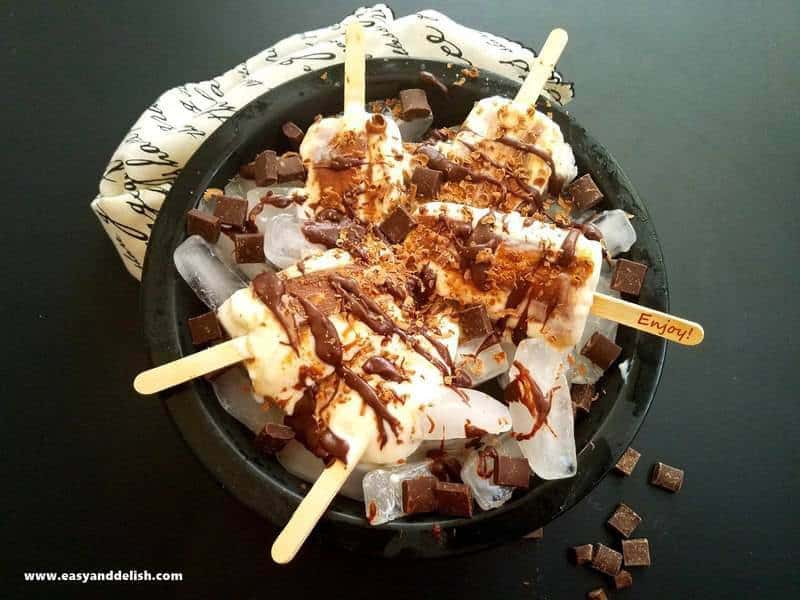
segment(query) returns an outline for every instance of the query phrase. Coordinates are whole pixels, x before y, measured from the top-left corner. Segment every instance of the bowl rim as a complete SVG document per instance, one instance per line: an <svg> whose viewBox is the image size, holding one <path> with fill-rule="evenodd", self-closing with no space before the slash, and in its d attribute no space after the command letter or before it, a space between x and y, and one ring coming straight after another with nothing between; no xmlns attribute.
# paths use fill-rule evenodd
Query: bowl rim
<svg viewBox="0 0 800 600"><path fill-rule="evenodd" d="M239 119L248 118L261 106L268 106L271 98L304 85L319 85L319 71L313 71L274 87L246 104L217 128L191 156L167 195L152 230L143 268L141 303L152 364L161 364L183 356L181 324L175 315L177 274L172 259L173 249L184 239L183 216L190 205L194 205L219 171L236 154ZM538 527L534 511L524 509L538 495L527 493L492 511L480 513L470 519L436 519L442 530L432 533L431 521L395 521L376 527L368 525L366 519L336 510L334 503L319 526L320 535L351 549L363 549L389 556L447 556L497 545ZM163 392L160 396L172 421L197 458L225 488L246 505L275 524L284 523L302 497L299 493L280 485L234 444L225 426L208 411L201 398L210 392L210 386L200 379ZM550 507L546 522L552 521L580 501L603 479L635 437L652 403L662 374L667 343L660 339L654 346L652 373L641 389L637 388L636 414L626 415L612 409L578 454L579 472L573 479L545 482L564 501ZM656 257L660 263L663 288L652 308L667 311L670 302L662 249L645 205L629 180L610 153L566 112L554 105L554 111L580 129L587 143L601 152L614 178L630 195L647 224ZM451 73L446 62L403 57L367 60L367 81L395 68L426 70L439 74ZM603 464L584 473L577 494L568 489L576 486L588 453L597 451L594 441L604 428L618 428L601 459ZM480 76L496 83L498 87L513 93L520 83L483 69ZM331 82L341 78L342 65L326 66ZM378 543L361 544L358 532L372 532ZM497 532L487 532L483 526L488 520L504 522ZM392 550L397 535L415 538ZM408 548L423 543L429 545L409 553ZM266 480L275 488L268 492L262 487Z"/></svg>

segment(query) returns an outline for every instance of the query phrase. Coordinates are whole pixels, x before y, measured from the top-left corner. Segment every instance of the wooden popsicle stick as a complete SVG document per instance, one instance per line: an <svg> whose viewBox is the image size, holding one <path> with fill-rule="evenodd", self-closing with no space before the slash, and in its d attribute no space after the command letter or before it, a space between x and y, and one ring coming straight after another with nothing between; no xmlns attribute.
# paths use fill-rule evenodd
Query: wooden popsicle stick
<svg viewBox="0 0 800 600"><path fill-rule="evenodd" d="M567 31L558 27L550 32L526 79L515 97L516 102L534 105L545 84L550 77L561 54L566 46L568 39Z"/></svg>
<svg viewBox="0 0 800 600"><path fill-rule="evenodd" d="M367 435L362 435L357 447L351 442L348 455L349 461L346 466L342 461L337 460L325 469L298 506L289 521L273 543L271 550L271 557L277 564L286 564L293 559L347 479L363 455L367 444Z"/></svg>
<svg viewBox="0 0 800 600"><path fill-rule="evenodd" d="M151 394L159 392L174 386L234 364L252 356L248 348L245 337L240 337L222 343L163 365L142 372L134 379L134 389L141 394Z"/></svg>
<svg viewBox="0 0 800 600"><path fill-rule="evenodd" d="M591 311L595 315L681 344L691 346L699 344L704 338L704 330L700 324L643 306L599 293L595 293Z"/></svg>
<svg viewBox="0 0 800 600"><path fill-rule="evenodd" d="M344 71L345 75L344 88L344 114L359 114L364 112L365 108L365 50L364 29L358 21L353 21L347 25L345 35L345 54Z"/></svg>

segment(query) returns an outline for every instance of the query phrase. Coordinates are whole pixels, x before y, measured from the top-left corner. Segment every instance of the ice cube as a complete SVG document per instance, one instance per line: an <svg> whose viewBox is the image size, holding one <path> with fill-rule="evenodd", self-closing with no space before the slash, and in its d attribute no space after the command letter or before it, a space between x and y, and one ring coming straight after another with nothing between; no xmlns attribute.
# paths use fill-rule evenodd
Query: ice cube
<svg viewBox="0 0 800 600"><path fill-rule="evenodd" d="M546 423L529 439L519 441L519 446L535 474L544 479L550 480L573 477L577 470L577 460L574 435L574 420L569 387L564 376L558 378L556 385L551 394L551 407ZM533 420L527 410L519 403L511 403L510 410L515 420L515 430L517 425L518 414L523 426L532 427ZM524 423L527 415L528 421Z"/></svg>
<svg viewBox="0 0 800 600"><path fill-rule="evenodd" d="M200 300L214 311L235 292L247 285L241 276L225 265L215 253L211 246L200 235L193 235L188 238L177 247L173 257L175 265L182 278L192 289Z"/></svg>
<svg viewBox="0 0 800 600"><path fill-rule="evenodd" d="M433 115L408 121L398 118L396 122L401 135L403 143L413 143L421 141L426 133L433 124Z"/></svg>
<svg viewBox="0 0 800 600"><path fill-rule="evenodd" d="M518 362L526 368L542 392L546 394L553 386L556 380L564 369L565 354L556 350L542 338L527 338L521 341L514 356L514 362ZM513 381L517 374L517 367L513 365L509 371L510 377Z"/></svg>
<svg viewBox="0 0 800 600"><path fill-rule="evenodd" d="M319 244L314 244L308 241L301 230L303 221L295 214L282 213L273 216L266 221L264 230L265 238L264 246L266 258L278 269L283 269L291 266L303 258L324 252L326 248Z"/></svg>
<svg viewBox="0 0 800 600"><path fill-rule="evenodd" d="M232 416L255 433L260 432L267 423L282 423L284 412L277 407L269 403L265 403L263 399L254 394L247 372L242 367L238 366L229 369L217 377L212 382L212 386L222 407Z"/></svg>
<svg viewBox="0 0 800 600"><path fill-rule="evenodd" d="M367 473L363 479L363 493L366 515L371 525L379 525L404 516L402 504L402 482L407 479L412 479L425 476L432 476L430 469L430 461L416 463L408 463L396 467L375 469Z"/></svg>
<svg viewBox="0 0 800 600"><path fill-rule="evenodd" d="M484 338L478 337L459 346L456 355L456 366L469 374L474 385L478 385L495 377L508 370L509 364L505 352L500 344L494 344L483 350L477 356L475 353L483 343Z"/></svg>
<svg viewBox="0 0 800 600"><path fill-rule="evenodd" d="M631 224L628 215L625 211L618 209L604 211L598 214L590 223L595 226L601 231L607 252L612 257L616 256L621 253L627 252L635 243L637 238L635 230Z"/></svg>
<svg viewBox="0 0 800 600"><path fill-rule="evenodd" d="M245 198L250 190L256 187L255 181L251 179L245 179L238 175L237 175L227 183L224 188L224 192L226 196L229 196Z"/></svg>
<svg viewBox="0 0 800 600"><path fill-rule="evenodd" d="M481 458L481 451L472 449L468 455L462 466L461 475L462 481L470 487L474 499L483 510L491 510L505 504L511 497L515 488L493 484L492 476L484 477L477 472ZM495 447L498 454L515 458L523 457L516 439L509 435L499 438L487 439L487 446ZM493 466L492 459L488 457L489 465L490 473Z"/></svg>
<svg viewBox="0 0 800 600"><path fill-rule="evenodd" d="M424 440L438 440L470 437L470 433L480 430L493 434L505 432L511 428L511 418L507 407L489 395L477 390L461 388L460 392L464 394L464 398L451 388L443 386L432 387L432 392L423 407L427 418L422 420L425 427Z"/></svg>
<svg viewBox="0 0 800 600"><path fill-rule="evenodd" d="M276 456L277 460L286 471L306 482L313 484L325 468L324 462L313 454L297 441L291 440ZM375 465L359 462L338 493L352 499L361 501L364 497L362 482L365 474L374 469Z"/></svg>

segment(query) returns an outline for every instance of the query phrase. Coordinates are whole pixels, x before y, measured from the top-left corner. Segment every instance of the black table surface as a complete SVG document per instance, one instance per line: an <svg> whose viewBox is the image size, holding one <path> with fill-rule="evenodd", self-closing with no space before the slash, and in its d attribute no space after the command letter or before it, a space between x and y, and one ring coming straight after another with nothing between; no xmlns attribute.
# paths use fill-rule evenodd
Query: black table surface
<svg viewBox="0 0 800 600"><path fill-rule="evenodd" d="M149 365L139 315L139 285L126 272L88 207L107 159L138 114L166 88L212 77L290 33L336 22L356 6L347 2L261 2L231 5L210 2L2 3L0 33L4 101L0 117L3 206L1 301L5 332L1 383L0 597L113 597L119 595L194 598L296 597L403 598L413 595L448 598L579 598L605 582L597 573L568 564L567 546L611 539L603 523L621 500L645 517L637 533L650 539L653 567L635 570L630 598L796 597L800 590L797 569L799 470L796 463L798 336L800 189L798 109L800 5L795 2L740 3L702 2L527 3L446 2L437 7L462 23L538 46L553 25L568 28L571 40L559 67L577 83L577 98L569 108L616 156L647 202L660 235L668 267L673 311L704 323L707 337L701 348L670 347L658 397L634 445L644 456L631 479L610 476L573 510L546 527L544 541L513 543L474 555L433 562L394 562L345 554L312 544L288 567L272 565L266 551L277 531L243 506L216 483L185 446L158 402L136 396L130 385L135 374ZM114 569L184 572L184 582L161 587L150 584L23 584L25 571L106 571ZM647 470L657 460L685 468L685 489L673 496L647 484ZM395 2L399 16L426 7L413 2Z"/></svg>

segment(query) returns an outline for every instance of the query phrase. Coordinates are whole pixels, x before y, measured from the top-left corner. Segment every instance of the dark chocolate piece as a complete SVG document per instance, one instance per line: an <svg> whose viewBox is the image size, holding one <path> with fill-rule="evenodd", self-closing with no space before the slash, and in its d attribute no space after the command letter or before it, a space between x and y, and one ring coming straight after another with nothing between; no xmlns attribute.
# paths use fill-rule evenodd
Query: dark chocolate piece
<svg viewBox="0 0 800 600"><path fill-rule="evenodd" d="M620 503L617 507L614 513L607 522L608 525L616 530L625 537L628 538L639 525L642 521L642 518L626 504Z"/></svg>
<svg viewBox="0 0 800 600"><path fill-rule="evenodd" d="M622 554L608 547L601 543L597 543L592 563L593 568L612 577L618 574L620 570L622 562Z"/></svg>
<svg viewBox="0 0 800 600"><path fill-rule="evenodd" d="M247 179L255 179L255 161L251 161L240 166L238 172L241 177Z"/></svg>
<svg viewBox="0 0 800 600"><path fill-rule="evenodd" d="M623 349L607 337L599 332L595 332L587 342L580 353L585 356L592 362L604 370L608 369L618 358Z"/></svg>
<svg viewBox="0 0 800 600"><path fill-rule="evenodd" d="M237 233L233 235L234 247L234 256L236 264L255 263L265 263L264 244L264 235L261 233Z"/></svg>
<svg viewBox="0 0 800 600"><path fill-rule="evenodd" d="M407 89L399 91L399 96L402 106L402 118L406 121L428 117L432 114L431 108L428 102L425 91L421 89Z"/></svg>
<svg viewBox="0 0 800 600"><path fill-rule="evenodd" d="M213 214L220 219L222 224L228 225L239 228L243 227L247 214L248 204L246 199L228 196L222 196L217 198L216 206Z"/></svg>
<svg viewBox="0 0 800 600"><path fill-rule="evenodd" d="M430 471L438 481L457 483L462 483L460 474L462 466L460 461L456 457L449 455L437 456L430 465Z"/></svg>
<svg viewBox="0 0 800 600"><path fill-rule="evenodd" d="M428 159L427 167L433 169L444 172L446 180L451 182L463 180L469 173L468 169L448 159L432 145L423 144L417 148L416 152L425 155Z"/></svg>
<svg viewBox="0 0 800 600"><path fill-rule="evenodd" d="M484 338L488 335L494 332L493 326L489 318L487 311L483 305L473 305L461 311L457 314L460 327L460 338L463 343L479 337Z"/></svg>
<svg viewBox="0 0 800 600"><path fill-rule="evenodd" d="M619 292L637 296L639 295L648 269L647 265L621 258L616 261L616 263L610 287Z"/></svg>
<svg viewBox="0 0 800 600"><path fill-rule="evenodd" d="M614 577L614 586L616 590L624 589L632 586L632 577L630 572L623 569ZM623 551L624 549L624 542L623 543Z"/></svg>
<svg viewBox="0 0 800 600"><path fill-rule="evenodd" d="M340 301L335 291L331 285L326 273L322 272L305 274L298 277L288 278L285 282L285 288L287 293L300 297L304 297L310 301L324 314L329 315L338 312L341 307Z"/></svg>
<svg viewBox="0 0 800 600"><path fill-rule="evenodd" d="M684 480L684 471L680 469L670 466L660 462L656 462L653 468L651 476L650 483L663 488L674 493L680 491Z"/></svg>
<svg viewBox="0 0 800 600"><path fill-rule="evenodd" d="M402 495L403 511L408 514L429 513L435 511L437 507L436 498L434 491L437 481L436 477L419 477L417 478L404 480L402 483Z"/></svg>
<svg viewBox="0 0 800 600"><path fill-rule="evenodd" d="M258 186L268 186L276 183L278 179L278 159L276 153L271 150L267 150L258 154L255 161L254 170L255 179Z"/></svg>
<svg viewBox="0 0 800 600"><path fill-rule="evenodd" d="M583 545L575 546L570 549L570 555L573 561L577 565L582 565L591 562L593 557L593 544L585 544Z"/></svg>
<svg viewBox="0 0 800 600"><path fill-rule="evenodd" d="M448 95L448 87L437 77L431 73L427 71L420 71L420 80L426 83L433 85L439 89L443 94Z"/></svg>
<svg viewBox="0 0 800 600"><path fill-rule="evenodd" d="M591 406L596 398L595 389L593 384L573 384L570 389L573 406L575 409L579 409L586 413L590 412Z"/></svg>
<svg viewBox="0 0 800 600"><path fill-rule="evenodd" d="M397 207L379 226L381 232L385 235L389 242L395 244L402 243L410 231L415 227L416 223L408 212L403 207Z"/></svg>
<svg viewBox="0 0 800 600"><path fill-rule="evenodd" d="M544 535L543 534L543 528L539 528L523 536L524 539L528 539L539 540L543 539Z"/></svg>
<svg viewBox="0 0 800 600"><path fill-rule="evenodd" d="M603 195L589 174L585 174L574 181L569 185L566 191L567 195L572 199L575 207L579 210L586 210L596 205L603 199Z"/></svg>
<svg viewBox="0 0 800 600"><path fill-rule="evenodd" d="M437 197L443 178L443 172L425 167L419 166L414 169L411 182L416 186L416 196L426 199L432 199Z"/></svg>
<svg viewBox="0 0 800 600"><path fill-rule="evenodd" d="M625 567L633 567L650 566L651 562L648 539L644 538L638 538L640 539L622 540L622 549Z"/></svg>
<svg viewBox="0 0 800 600"><path fill-rule="evenodd" d="M494 476L494 483L498 485L527 489L529 487L530 469L527 459L523 458L512 458L507 456L499 455L495 461Z"/></svg>
<svg viewBox="0 0 800 600"><path fill-rule="evenodd" d="M629 447L615 465L615 470L619 473L626 476L630 476L635 468L641 455L640 453L631 447Z"/></svg>
<svg viewBox="0 0 800 600"><path fill-rule="evenodd" d="M223 338L223 333L215 312L211 311L202 315L188 319L188 324L193 344L196 345L201 345Z"/></svg>
<svg viewBox="0 0 800 600"><path fill-rule="evenodd" d="M282 424L274 423L267 423L261 431L257 435L255 441L256 448L261 452L268 455L277 453L285 447L295 436L294 430L290 427Z"/></svg>
<svg viewBox="0 0 800 600"><path fill-rule="evenodd" d="M603 588L597 588L587 593L587 598L590 600L609 600Z"/></svg>
<svg viewBox="0 0 800 600"><path fill-rule="evenodd" d="M471 517L473 513L471 490L466 484L453 483L438 481L435 487L435 494L439 513L445 515L461 517Z"/></svg>
<svg viewBox="0 0 800 600"><path fill-rule="evenodd" d="M291 147L297 152L304 137L304 132L299 126L292 122L288 121L282 125L282 132L289 142Z"/></svg>
<svg viewBox="0 0 800 600"><path fill-rule="evenodd" d="M217 242L220 234L221 226L221 221L219 217L208 214L196 209L192 209L187 212L187 234L192 235L197 234L204 238L209 243L213 244Z"/></svg>
<svg viewBox="0 0 800 600"><path fill-rule="evenodd" d="M295 153L286 153L278 160L277 178L278 182L300 181L304 181L306 174L304 165L300 156Z"/></svg>

